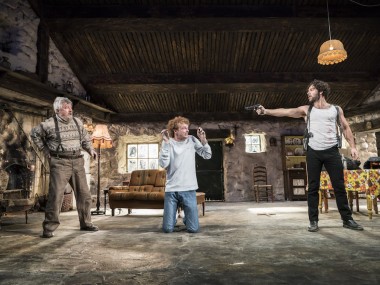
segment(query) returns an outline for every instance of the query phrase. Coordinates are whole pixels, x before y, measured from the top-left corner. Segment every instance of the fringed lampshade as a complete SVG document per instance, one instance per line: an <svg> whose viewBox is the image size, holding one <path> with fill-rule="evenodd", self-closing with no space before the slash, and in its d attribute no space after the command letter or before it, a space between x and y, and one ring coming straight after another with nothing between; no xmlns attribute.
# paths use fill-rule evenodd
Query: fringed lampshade
<svg viewBox="0 0 380 285"><path fill-rule="evenodd" d="M95 129L92 135L92 143L94 148L98 148L100 145L100 148L104 149L105 148L111 148L112 146L112 140L108 132L107 126L99 124L100 125L96 125Z"/></svg>
<svg viewBox="0 0 380 285"><path fill-rule="evenodd" d="M320 48L320 52L318 56L318 63L322 65L330 65L342 62L343 61L347 58L347 53L341 41L334 39L332 39L331 34L330 20L329 11L328 0L326 0L328 24L329 32L329 40L323 43Z"/></svg>
<svg viewBox="0 0 380 285"><path fill-rule="evenodd" d="M345 50L342 42L338 40L333 39L327 41L322 44L320 48L320 52L318 56L318 63L322 65L329 65L339 63L347 59L347 54L346 50Z"/></svg>

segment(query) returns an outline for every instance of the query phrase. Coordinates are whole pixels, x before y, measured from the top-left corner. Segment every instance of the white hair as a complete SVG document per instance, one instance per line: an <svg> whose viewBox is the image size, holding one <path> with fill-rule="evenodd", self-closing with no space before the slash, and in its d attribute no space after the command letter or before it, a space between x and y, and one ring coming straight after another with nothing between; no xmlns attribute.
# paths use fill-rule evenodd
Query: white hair
<svg viewBox="0 0 380 285"><path fill-rule="evenodd" d="M64 103L69 104L72 106L72 101L69 99L65 97L56 97L55 102L54 100L53 106L55 113L58 113L61 108L62 107Z"/></svg>

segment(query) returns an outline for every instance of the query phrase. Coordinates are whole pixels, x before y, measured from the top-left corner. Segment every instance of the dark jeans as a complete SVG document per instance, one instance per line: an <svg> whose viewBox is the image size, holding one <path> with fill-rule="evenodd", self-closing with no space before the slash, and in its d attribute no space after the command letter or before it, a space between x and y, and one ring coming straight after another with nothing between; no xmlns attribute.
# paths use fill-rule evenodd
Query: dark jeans
<svg viewBox="0 0 380 285"><path fill-rule="evenodd" d="M314 150L309 147L306 155L308 180L308 205L309 221L318 221L318 207L319 199L320 177L323 164L330 177L335 194L337 206L342 220L346 221L352 219L352 215L348 203L347 194L345 189L344 180L343 164L342 163L341 156L337 147L333 147L325 150L318 151Z"/></svg>

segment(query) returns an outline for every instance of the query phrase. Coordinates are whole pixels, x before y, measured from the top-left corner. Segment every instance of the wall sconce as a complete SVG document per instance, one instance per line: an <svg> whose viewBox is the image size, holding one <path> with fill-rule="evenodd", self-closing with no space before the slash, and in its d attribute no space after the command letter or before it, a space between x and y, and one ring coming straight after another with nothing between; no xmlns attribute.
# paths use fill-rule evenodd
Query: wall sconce
<svg viewBox="0 0 380 285"><path fill-rule="evenodd" d="M330 39L322 44L320 48L320 52L318 56L318 63L322 65L329 65L339 63L343 61L347 58L347 53L341 41L335 39L331 39L331 33L330 22L329 13L328 0L327 1L327 13L328 19L329 37Z"/></svg>
<svg viewBox="0 0 380 285"><path fill-rule="evenodd" d="M235 124L233 127L233 129L230 129L230 135L226 138L225 138L224 142L225 140L225 145L229 147L230 147L234 146L234 142L236 138L237 134L237 130L239 127Z"/></svg>
<svg viewBox="0 0 380 285"><path fill-rule="evenodd" d="M233 130L231 129L230 131L230 135L226 138L224 139L225 143L226 146L230 147L234 146L234 142L235 138L233 134Z"/></svg>

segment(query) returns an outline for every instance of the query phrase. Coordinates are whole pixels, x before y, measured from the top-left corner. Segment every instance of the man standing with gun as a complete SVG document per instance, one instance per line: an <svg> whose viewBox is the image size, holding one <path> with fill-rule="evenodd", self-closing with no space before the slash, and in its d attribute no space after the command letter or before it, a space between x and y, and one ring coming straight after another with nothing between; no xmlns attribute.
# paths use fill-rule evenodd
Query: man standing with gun
<svg viewBox="0 0 380 285"><path fill-rule="evenodd" d="M309 112L310 120L309 139L306 154L308 182L308 211L310 224L307 231L314 232L318 231L318 209L320 178L323 164L324 165L330 177L335 194L337 206L343 222L343 227L354 230L363 230L363 227L358 224L353 220L351 211L349 207L344 182L344 175L342 162L338 147L338 140L336 122L337 115L338 115L343 131L343 133L351 148L351 155L354 160L358 159L358 152L356 148L353 135L342 109L338 107L339 113L337 114L337 108L333 105L327 102L327 98L330 93L330 88L327 82L315 80L308 85L307 94L310 106L306 105L300 106L296 108L289 108L267 109L260 105L251 106L259 115L266 115L280 117L304 118L306 120Z"/></svg>

